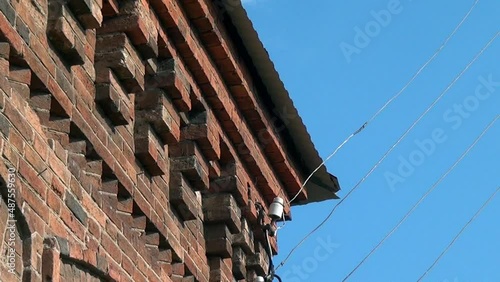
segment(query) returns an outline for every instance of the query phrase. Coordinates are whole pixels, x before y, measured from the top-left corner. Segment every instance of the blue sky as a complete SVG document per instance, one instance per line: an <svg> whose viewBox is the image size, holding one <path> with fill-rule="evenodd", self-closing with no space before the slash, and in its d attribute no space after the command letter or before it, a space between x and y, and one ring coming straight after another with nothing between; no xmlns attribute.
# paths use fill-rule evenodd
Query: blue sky
<svg viewBox="0 0 500 282"><path fill-rule="evenodd" d="M326 157L350 134L359 127L399 90L436 50L469 10L474 1L390 0L346 1L251 0L243 3L309 131L322 157ZM500 38L492 44L375 171L337 210L327 224L306 242L278 272L285 281L341 281L458 158L492 120L500 114L500 84L500 52ZM469 219L500 185L500 121L497 121L470 152L387 241L351 276L350 281L416 281L432 263ZM500 29L500 2L496 0L481 0L469 18L441 53L401 96L361 133L349 142L327 165L329 171L338 176L343 189L339 194L342 198L434 100ZM500 193L491 202L426 277L423 281L500 281ZM328 214L336 200L293 209L293 218L279 234L280 253L274 260L278 264L293 246ZM355 41L358 29L371 31L368 39ZM349 45L358 48L350 56L340 47ZM482 79L494 81L476 93ZM401 177L390 185L388 174ZM406 161L411 166L398 170ZM378 27L372 22L380 17Z"/></svg>

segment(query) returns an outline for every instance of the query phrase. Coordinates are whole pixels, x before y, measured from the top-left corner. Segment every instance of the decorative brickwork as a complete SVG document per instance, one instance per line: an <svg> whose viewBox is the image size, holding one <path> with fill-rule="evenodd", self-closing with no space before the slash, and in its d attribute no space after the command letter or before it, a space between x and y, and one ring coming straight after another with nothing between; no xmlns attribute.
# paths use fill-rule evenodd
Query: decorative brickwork
<svg viewBox="0 0 500 282"><path fill-rule="evenodd" d="M303 175L296 168L273 124L270 113L263 107L253 85L253 80L225 28L220 7L208 0L0 0L0 176L3 201L0 206L0 232L3 257L8 247L7 179L15 170L15 263L13 272L5 262L0 263L0 281L253 281L256 275L264 275L269 263L255 205L259 202L266 209L276 195L286 199L299 189ZM271 240L273 252L277 252L277 241ZM299 199L308 198L305 190ZM286 203L285 210L289 216L290 207Z"/></svg>

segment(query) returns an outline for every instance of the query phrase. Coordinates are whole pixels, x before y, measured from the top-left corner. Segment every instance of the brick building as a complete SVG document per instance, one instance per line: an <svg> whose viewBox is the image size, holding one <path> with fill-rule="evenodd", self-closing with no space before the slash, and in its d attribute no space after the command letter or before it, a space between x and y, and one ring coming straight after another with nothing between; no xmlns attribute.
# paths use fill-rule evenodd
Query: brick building
<svg viewBox="0 0 500 282"><path fill-rule="evenodd" d="M275 197L285 198L285 218L291 219L289 200L299 191L302 182L321 160L281 81L239 1L181 0L0 0L0 177L1 185L0 216L1 246L0 281L253 281L256 275L267 274L269 261L258 207L266 212ZM302 204L334 198L339 187L336 179L322 167L292 204ZM277 252L276 238L270 238L272 251Z"/></svg>

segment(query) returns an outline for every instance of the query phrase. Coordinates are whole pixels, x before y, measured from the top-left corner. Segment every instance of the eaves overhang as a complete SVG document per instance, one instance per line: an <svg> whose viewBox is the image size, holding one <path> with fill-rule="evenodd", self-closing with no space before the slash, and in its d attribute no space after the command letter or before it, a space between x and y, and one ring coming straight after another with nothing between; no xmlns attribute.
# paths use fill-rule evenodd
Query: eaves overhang
<svg viewBox="0 0 500 282"><path fill-rule="evenodd" d="M273 64L268 53L261 42L255 29L240 1L233 0L229 1L223 1L225 8L225 12L231 21L225 21L226 26L229 25L228 29L236 29L236 34L230 35L233 37L238 36L243 46L239 48L238 53L243 57L248 56L251 60L250 67L255 69L252 79L259 80L265 85L266 94L259 91L258 95L261 96L267 95L267 99L273 104L270 108L282 108L286 109L286 121L282 123L286 126L285 130L279 132L282 139L286 145L286 149L295 162L296 167L301 169L300 173L304 179L323 161L318 153L304 124ZM307 200L296 200L291 205L300 205L332 199L338 199L337 193L340 189L339 181L336 177L328 172L325 166L322 166L308 182L305 188L308 196ZM281 119L283 122L283 117L276 117Z"/></svg>

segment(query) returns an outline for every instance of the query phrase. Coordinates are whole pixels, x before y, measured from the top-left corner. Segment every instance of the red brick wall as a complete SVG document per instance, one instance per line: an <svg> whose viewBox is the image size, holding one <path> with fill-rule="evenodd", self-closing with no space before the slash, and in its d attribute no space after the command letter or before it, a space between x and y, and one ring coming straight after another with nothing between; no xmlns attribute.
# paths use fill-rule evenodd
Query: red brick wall
<svg viewBox="0 0 500 282"><path fill-rule="evenodd" d="M218 9L208 1L145 0L76 0L0 0L0 149L2 161L0 168L3 201L0 207L0 229L3 233L0 277L2 281L208 281L252 280L256 274L263 274L268 265L254 203L269 204L275 196L287 197L283 185L296 190L300 181L270 124L269 116L260 106L245 67L238 64L237 56L220 22ZM7 220L11 213L7 205L10 198L15 199L15 267L12 271L5 258L8 245ZM7 188L11 174L15 179L9 192ZM258 139L266 135L265 145Z"/></svg>

